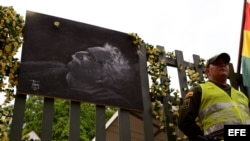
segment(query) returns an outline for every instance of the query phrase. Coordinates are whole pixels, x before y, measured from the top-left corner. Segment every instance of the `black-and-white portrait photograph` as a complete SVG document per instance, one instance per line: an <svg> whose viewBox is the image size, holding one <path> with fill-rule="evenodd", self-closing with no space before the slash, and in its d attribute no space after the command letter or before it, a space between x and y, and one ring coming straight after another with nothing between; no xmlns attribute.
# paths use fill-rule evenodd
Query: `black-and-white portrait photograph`
<svg viewBox="0 0 250 141"><path fill-rule="evenodd" d="M139 58L136 47L132 42L128 34L113 30L97 26L52 16L30 11L26 11L26 16L24 34L24 43L22 49L21 61L17 91L19 94L28 94L41 95L46 97L61 98L94 103L102 105L110 105L129 109L142 110L142 98L139 65Z"/></svg>

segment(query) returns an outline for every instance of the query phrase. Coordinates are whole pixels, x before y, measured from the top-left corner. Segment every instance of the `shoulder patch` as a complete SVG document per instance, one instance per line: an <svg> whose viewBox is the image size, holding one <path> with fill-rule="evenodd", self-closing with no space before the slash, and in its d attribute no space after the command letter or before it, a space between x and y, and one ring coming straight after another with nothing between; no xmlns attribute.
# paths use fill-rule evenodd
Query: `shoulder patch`
<svg viewBox="0 0 250 141"><path fill-rule="evenodd" d="M185 96L185 99L193 96L193 91L188 92Z"/></svg>

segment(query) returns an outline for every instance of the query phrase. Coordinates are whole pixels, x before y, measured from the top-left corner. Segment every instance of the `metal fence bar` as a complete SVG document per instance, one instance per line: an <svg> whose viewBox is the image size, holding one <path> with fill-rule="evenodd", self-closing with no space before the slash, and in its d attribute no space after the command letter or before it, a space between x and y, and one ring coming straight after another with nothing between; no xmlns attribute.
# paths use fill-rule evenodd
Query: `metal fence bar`
<svg viewBox="0 0 250 141"><path fill-rule="evenodd" d="M54 98L46 98L45 96L44 101L43 112L42 121L41 136L41 140L50 141L52 140L52 129L54 113Z"/></svg>
<svg viewBox="0 0 250 141"><path fill-rule="evenodd" d="M121 141L129 141L131 140L130 125L130 121L129 116L130 112L127 110L123 109L119 109L119 130L120 136L119 134L120 140Z"/></svg>
<svg viewBox="0 0 250 141"><path fill-rule="evenodd" d="M140 49L139 57L140 69L141 84L142 86L141 91L142 89L143 107L143 113L144 131L144 141L152 141L154 140L153 131L153 122L152 124L153 119L152 116L151 103L149 91L148 73L147 70L147 63L146 50L145 46L142 46Z"/></svg>
<svg viewBox="0 0 250 141"><path fill-rule="evenodd" d="M69 141L80 141L80 111L81 113L80 106L80 102L72 101L70 103L70 124L69 137Z"/></svg>
<svg viewBox="0 0 250 141"><path fill-rule="evenodd" d="M16 94L15 102L14 106L12 122L11 126L10 137L10 141L20 141L22 137L22 131L24 120L24 116L26 100L26 95L18 94Z"/></svg>
<svg viewBox="0 0 250 141"><path fill-rule="evenodd" d="M171 113L170 112L170 111L172 107L167 103L169 102L171 97L169 92L168 94L167 92L167 95L162 98L163 108L166 123L167 123L171 122L173 118L172 117ZM166 139L162 139L168 141L176 140L176 136L173 135L173 133L174 129L172 128L167 124L165 124L165 131L167 135ZM168 68L167 70L168 65L167 64L167 59L166 61L167 57L164 55L166 54L162 54L159 56L159 60L164 60L166 67L164 69L164 73L168 74ZM164 84L167 78L165 77L161 77L160 80L161 84ZM163 52L164 51L164 47L160 46L158 46L156 47L160 49L159 50ZM169 89L170 89L170 87L166 88ZM174 65L173 63L172 65Z"/></svg>
<svg viewBox="0 0 250 141"><path fill-rule="evenodd" d="M204 81L203 72L204 74L204 68L205 67L201 66L200 61L200 56L196 55L193 55L194 65L194 66L196 70L199 74L199 79L200 81Z"/></svg>
<svg viewBox="0 0 250 141"><path fill-rule="evenodd" d="M181 96L184 97L185 97L187 91L186 91L188 87L187 80L186 72L185 68L187 67L186 63L183 58L184 58L182 52L177 50L175 52L177 64L176 69L177 67L179 81Z"/></svg>
<svg viewBox="0 0 250 141"><path fill-rule="evenodd" d="M105 125L105 106L100 105L96 105L96 141L106 141Z"/></svg>

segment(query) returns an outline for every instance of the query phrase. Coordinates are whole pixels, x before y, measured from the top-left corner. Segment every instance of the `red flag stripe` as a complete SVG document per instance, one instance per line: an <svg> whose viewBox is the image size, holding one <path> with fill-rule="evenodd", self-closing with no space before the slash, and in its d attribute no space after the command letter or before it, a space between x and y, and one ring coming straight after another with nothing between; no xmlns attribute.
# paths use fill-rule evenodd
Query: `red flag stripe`
<svg viewBox="0 0 250 141"><path fill-rule="evenodd" d="M247 0L246 2L246 6L245 9L246 7L245 12L245 17L244 30L250 30L250 0Z"/></svg>

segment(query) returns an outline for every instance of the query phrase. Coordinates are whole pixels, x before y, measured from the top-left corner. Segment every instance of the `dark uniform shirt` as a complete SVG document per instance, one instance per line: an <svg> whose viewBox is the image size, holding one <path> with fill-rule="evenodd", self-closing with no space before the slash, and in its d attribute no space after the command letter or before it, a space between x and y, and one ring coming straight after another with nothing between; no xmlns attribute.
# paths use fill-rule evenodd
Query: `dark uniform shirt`
<svg viewBox="0 0 250 141"><path fill-rule="evenodd" d="M183 104L180 110L180 113L178 121L178 126L182 131L182 132L190 138L196 137L198 135L203 135L203 132L196 122L196 121L201 103L202 90L200 86L201 85L197 85L190 89L190 90L186 95L184 99ZM229 85L226 86L215 84L229 94L229 97L231 94L231 86Z"/></svg>

